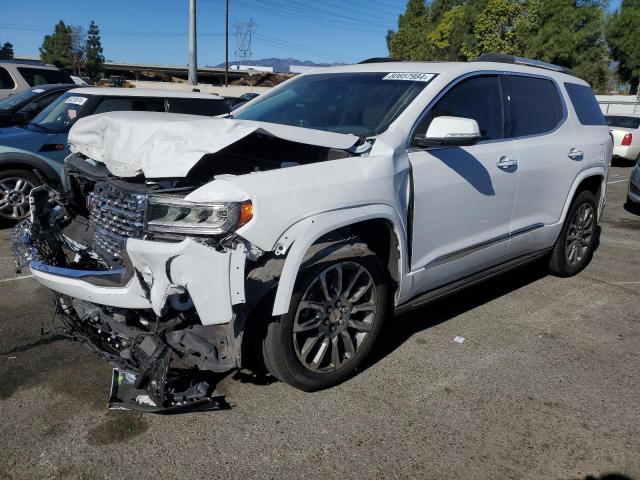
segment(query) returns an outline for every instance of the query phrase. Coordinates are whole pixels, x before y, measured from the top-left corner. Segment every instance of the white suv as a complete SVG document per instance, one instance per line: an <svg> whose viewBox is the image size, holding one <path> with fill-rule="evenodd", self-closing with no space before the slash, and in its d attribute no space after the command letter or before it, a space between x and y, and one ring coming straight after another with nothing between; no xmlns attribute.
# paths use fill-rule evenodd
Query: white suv
<svg viewBox="0 0 640 480"><path fill-rule="evenodd" d="M330 387L350 376L371 349L384 321L397 322L394 316L520 265L547 256L550 272L564 277L578 273L591 259L603 205L613 141L589 85L560 67L518 58L498 56L467 63L371 63L333 68L295 77L224 118L211 119L140 112L109 113L79 120L69 133L73 152L66 165L70 188L53 209L47 201L51 193L43 189L32 194L32 219L16 229L15 244L20 261L28 260L35 278L55 292L67 327L117 365L116 391L130 378L138 394L113 394L122 401L158 409L183 402L187 395L170 381L177 365L200 371L224 372L260 359L274 376L306 391ZM207 390L200 381L190 389Z"/></svg>

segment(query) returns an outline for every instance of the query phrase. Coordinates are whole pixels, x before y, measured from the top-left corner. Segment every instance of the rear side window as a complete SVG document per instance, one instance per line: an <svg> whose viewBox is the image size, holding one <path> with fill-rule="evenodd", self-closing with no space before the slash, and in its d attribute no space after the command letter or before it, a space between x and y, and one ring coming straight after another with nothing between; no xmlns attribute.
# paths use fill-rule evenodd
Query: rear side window
<svg viewBox="0 0 640 480"><path fill-rule="evenodd" d="M1 67L0 68L0 89L12 89L15 87L15 83L13 79L9 73L5 68Z"/></svg>
<svg viewBox="0 0 640 480"><path fill-rule="evenodd" d="M591 88L586 86L569 83L564 83L575 110L578 116L580 123L584 125L605 125L605 121L604 117Z"/></svg>
<svg viewBox="0 0 640 480"><path fill-rule="evenodd" d="M39 69L35 68L19 67L17 69L31 87L44 84L51 84L66 83L67 81L65 76L60 71L56 70Z"/></svg>
<svg viewBox="0 0 640 480"><path fill-rule="evenodd" d="M629 128L640 128L640 117L620 116L616 116L606 115L605 120L607 125L612 127Z"/></svg>
<svg viewBox="0 0 640 480"><path fill-rule="evenodd" d="M104 113L114 111L141 111L164 112L164 101L160 98L153 98L149 99L130 97L107 97L102 100L95 110L93 114Z"/></svg>
<svg viewBox="0 0 640 480"><path fill-rule="evenodd" d="M504 126L502 93L498 76L479 76L464 80L453 87L435 104L418 126L418 132L423 133L427 131L432 120L439 116L451 116L475 119L479 126L483 140L492 140L504 138Z"/></svg>
<svg viewBox="0 0 640 480"><path fill-rule="evenodd" d="M553 82L547 79L531 77L509 75L505 77L508 88L510 102L510 115L511 137L520 137L541 134L552 131L559 125L563 118L563 108L559 94Z"/></svg>
<svg viewBox="0 0 640 480"><path fill-rule="evenodd" d="M175 98L169 98L167 100L169 104L169 111L173 113L191 114L195 115L214 116L229 113L229 108L224 100L212 99L211 100L205 99Z"/></svg>

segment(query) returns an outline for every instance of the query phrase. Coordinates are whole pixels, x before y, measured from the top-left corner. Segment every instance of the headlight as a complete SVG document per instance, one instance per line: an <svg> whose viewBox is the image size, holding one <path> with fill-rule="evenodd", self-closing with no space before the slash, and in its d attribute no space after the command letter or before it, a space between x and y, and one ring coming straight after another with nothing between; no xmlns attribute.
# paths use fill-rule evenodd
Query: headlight
<svg viewBox="0 0 640 480"><path fill-rule="evenodd" d="M222 234L238 228L250 221L253 215L253 207L250 201L239 203L196 203L187 201L183 199L170 196L150 195L148 199L145 218L145 229L150 232L174 233L192 235L213 235Z"/></svg>

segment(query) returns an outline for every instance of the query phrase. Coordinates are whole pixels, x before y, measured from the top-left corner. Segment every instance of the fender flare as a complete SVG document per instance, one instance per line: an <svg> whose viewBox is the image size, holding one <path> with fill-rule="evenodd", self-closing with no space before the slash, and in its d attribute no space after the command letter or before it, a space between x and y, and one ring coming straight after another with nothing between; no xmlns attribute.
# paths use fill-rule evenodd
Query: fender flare
<svg viewBox="0 0 640 480"><path fill-rule="evenodd" d="M595 176L601 176L602 178L601 192L598 210L598 219L599 221L604 205L605 196L606 192L607 172L603 166L594 166L581 171L574 181L567 197L558 223L564 222L569 209L574 198L579 185L587 178Z"/></svg>
<svg viewBox="0 0 640 480"><path fill-rule="evenodd" d="M50 165L44 160L35 155L19 152L2 152L0 155L0 169L4 168L5 165L25 166L32 170L35 169L42 173L45 178L57 185L61 185L61 178L59 173Z"/></svg>
<svg viewBox="0 0 640 480"><path fill-rule="evenodd" d="M278 284L272 312L274 316L287 313L293 293L295 282L308 250L319 238L326 234L341 228L368 220L379 219L388 221L392 224L399 242L400 254L400 267L398 299L402 298L407 295L409 289L406 283L408 270L407 255L407 240L406 229L401 219L397 213L391 206L383 204L372 204L363 206L336 210L313 216L300 221L291 227L280 237L275 250L278 255L286 255L285 261Z"/></svg>

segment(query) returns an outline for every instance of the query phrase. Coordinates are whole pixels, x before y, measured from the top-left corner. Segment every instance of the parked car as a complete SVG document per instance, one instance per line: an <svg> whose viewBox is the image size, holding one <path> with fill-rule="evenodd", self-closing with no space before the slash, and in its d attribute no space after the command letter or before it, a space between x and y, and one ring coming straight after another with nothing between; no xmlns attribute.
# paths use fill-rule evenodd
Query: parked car
<svg viewBox="0 0 640 480"><path fill-rule="evenodd" d="M637 162L632 172L629 180L628 189L628 203L632 208L636 210L640 210L640 162Z"/></svg>
<svg viewBox="0 0 640 480"><path fill-rule="evenodd" d="M37 61L4 60L0 60L0 99L20 92L27 89L41 85L61 83L65 84L74 83L69 75L65 72L60 70L54 66Z"/></svg>
<svg viewBox="0 0 640 480"><path fill-rule="evenodd" d="M70 153L67 143L67 136L70 128L79 118L106 112L131 110L135 111L183 113L208 116L213 116L230 112L223 98L208 94L161 90L104 88L90 87L69 90L48 106L29 123L21 127L0 128L0 220L19 221L28 215L28 194L30 189L41 184L43 179L60 188L65 157Z"/></svg>
<svg viewBox="0 0 640 480"><path fill-rule="evenodd" d="M613 142L590 86L562 67L513 57L491 56L470 63L394 62L335 67L298 76L234 112L233 117L200 120L142 112L122 112L83 118L72 127L69 139L74 153L66 159L69 192L53 207L46 186L33 191L31 220L20 225L14 238L17 255L39 281L57 293L59 309L68 328L115 365L112 399L129 408L172 409L202 401L210 387L197 372L223 372L262 360L273 376L307 392L329 387L347 379L369 354L384 321L399 322L397 315L534 260L546 258L550 273L564 277L578 274L590 261L604 203ZM176 376L190 366L194 381Z"/></svg>
<svg viewBox="0 0 640 480"><path fill-rule="evenodd" d="M637 161L640 157L640 115L606 115L605 118L607 124L610 128L614 143L613 158L619 158L630 161Z"/></svg>
<svg viewBox="0 0 640 480"><path fill-rule="evenodd" d="M78 86L71 84L47 84L25 90L19 93L6 97L0 101L0 127L14 126L26 124L52 102L65 92Z"/></svg>

